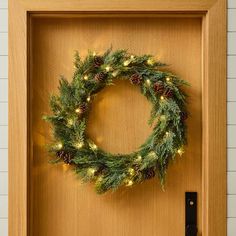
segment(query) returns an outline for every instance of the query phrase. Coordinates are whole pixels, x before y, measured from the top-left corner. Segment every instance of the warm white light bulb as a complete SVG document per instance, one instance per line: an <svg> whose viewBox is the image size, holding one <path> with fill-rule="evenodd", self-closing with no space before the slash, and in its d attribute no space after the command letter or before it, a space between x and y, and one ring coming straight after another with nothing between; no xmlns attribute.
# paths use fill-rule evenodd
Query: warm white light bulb
<svg viewBox="0 0 236 236"><path fill-rule="evenodd" d="M153 65L154 64L154 60L151 58L150 57L147 61L148 66L149 65Z"/></svg>
<svg viewBox="0 0 236 236"><path fill-rule="evenodd" d="M164 96L161 96L160 99L163 100L164 100Z"/></svg>
<svg viewBox="0 0 236 236"><path fill-rule="evenodd" d="M90 95L89 98L88 96L86 100L89 102L91 100Z"/></svg>
<svg viewBox="0 0 236 236"><path fill-rule="evenodd" d="M126 66L128 66L130 62L131 61L125 60L127 61L124 61L123 65Z"/></svg>
<svg viewBox="0 0 236 236"><path fill-rule="evenodd" d="M83 78L84 80L88 80L88 76L86 74Z"/></svg>
<svg viewBox="0 0 236 236"><path fill-rule="evenodd" d="M126 186L132 186L133 185L133 181L132 180L128 180Z"/></svg>
<svg viewBox="0 0 236 236"><path fill-rule="evenodd" d="M134 59L134 55L131 55L130 58L133 59Z"/></svg>
<svg viewBox="0 0 236 236"><path fill-rule="evenodd" d="M119 71L114 71L113 73L112 71L112 76L115 77L118 75Z"/></svg>
<svg viewBox="0 0 236 236"><path fill-rule="evenodd" d="M94 51L92 55L95 56L96 56L96 52Z"/></svg>
<svg viewBox="0 0 236 236"><path fill-rule="evenodd" d="M78 108L74 111L77 113L81 113L81 109L79 108Z"/></svg>
<svg viewBox="0 0 236 236"><path fill-rule="evenodd" d="M96 170L93 168L88 168L87 172L89 176L90 175L91 176L92 174L93 176Z"/></svg>
<svg viewBox="0 0 236 236"><path fill-rule="evenodd" d="M64 146L63 145L62 143L58 143L57 146L58 149L60 149Z"/></svg>
<svg viewBox="0 0 236 236"><path fill-rule="evenodd" d="M135 170L133 168L129 168L128 171L131 176L133 176L135 174Z"/></svg>
<svg viewBox="0 0 236 236"><path fill-rule="evenodd" d="M184 153L184 149L183 148L179 148L177 151L177 152L180 156Z"/></svg>
<svg viewBox="0 0 236 236"><path fill-rule="evenodd" d="M97 145L96 144L92 144L91 147L92 150L96 150L97 149Z"/></svg>
<svg viewBox="0 0 236 236"><path fill-rule="evenodd" d="M109 72L111 68L109 67L111 66L106 66L105 70L108 72Z"/></svg>
<svg viewBox="0 0 236 236"><path fill-rule="evenodd" d="M142 159L142 156L140 155L138 155L136 160L139 161L143 160Z"/></svg>
<svg viewBox="0 0 236 236"><path fill-rule="evenodd" d="M147 79L146 82L146 83L149 87L151 83L150 79Z"/></svg>
<svg viewBox="0 0 236 236"><path fill-rule="evenodd" d="M83 147L83 142L79 142L75 144L75 147L79 149Z"/></svg>

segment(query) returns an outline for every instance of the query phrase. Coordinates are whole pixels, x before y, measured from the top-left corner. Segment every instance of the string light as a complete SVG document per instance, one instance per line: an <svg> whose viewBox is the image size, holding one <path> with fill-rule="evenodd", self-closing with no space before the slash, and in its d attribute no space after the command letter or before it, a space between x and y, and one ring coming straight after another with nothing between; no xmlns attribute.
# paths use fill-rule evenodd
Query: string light
<svg viewBox="0 0 236 236"><path fill-rule="evenodd" d="M92 150L96 150L97 149L97 145L93 143L91 144L90 145L90 146Z"/></svg>
<svg viewBox="0 0 236 236"><path fill-rule="evenodd" d="M136 161L140 162L142 160L142 156L140 155L138 155Z"/></svg>
<svg viewBox="0 0 236 236"><path fill-rule="evenodd" d="M135 170L133 168L129 168L128 171L128 172L130 175L131 176L135 175Z"/></svg>
<svg viewBox="0 0 236 236"><path fill-rule="evenodd" d="M106 66L105 69L108 73L109 72L111 68L110 66Z"/></svg>
<svg viewBox="0 0 236 236"><path fill-rule="evenodd" d="M94 51L92 55L95 56L96 56L96 52Z"/></svg>
<svg viewBox="0 0 236 236"><path fill-rule="evenodd" d="M93 176L95 174L96 170L97 169L92 168L88 168L87 173L89 176Z"/></svg>
<svg viewBox="0 0 236 236"><path fill-rule="evenodd" d="M84 80L88 80L88 76L86 74L83 78Z"/></svg>
<svg viewBox="0 0 236 236"><path fill-rule="evenodd" d="M118 75L119 71L117 70L113 72L112 71L112 76L115 77Z"/></svg>
<svg viewBox="0 0 236 236"><path fill-rule="evenodd" d="M184 149L182 147L178 149L177 152L180 156L184 153Z"/></svg>
<svg viewBox="0 0 236 236"><path fill-rule="evenodd" d="M133 181L131 180L127 180L127 182L126 186L132 186L133 185Z"/></svg>
<svg viewBox="0 0 236 236"><path fill-rule="evenodd" d="M146 83L149 87L151 83L150 79L147 79L146 82Z"/></svg>
<svg viewBox="0 0 236 236"><path fill-rule="evenodd" d="M153 65L154 64L154 60L151 58L150 57L147 61L148 66L149 65Z"/></svg>
<svg viewBox="0 0 236 236"><path fill-rule="evenodd" d="M166 79L167 83L168 82L171 80L168 76Z"/></svg>
<svg viewBox="0 0 236 236"><path fill-rule="evenodd" d="M74 111L77 113L81 113L83 111L79 108L78 108Z"/></svg>
<svg viewBox="0 0 236 236"><path fill-rule="evenodd" d="M131 55L130 58L133 59L134 59L134 55Z"/></svg>
<svg viewBox="0 0 236 236"><path fill-rule="evenodd" d="M83 147L84 143L82 142L77 142L75 145L76 148L79 149Z"/></svg>
<svg viewBox="0 0 236 236"><path fill-rule="evenodd" d="M91 100L90 95L89 98L88 96L86 100L89 102Z"/></svg>
<svg viewBox="0 0 236 236"><path fill-rule="evenodd" d="M131 61L128 60L124 61L123 65L126 66L127 66L131 63L129 62Z"/></svg>
<svg viewBox="0 0 236 236"><path fill-rule="evenodd" d="M60 142L56 144L57 149L61 149L63 146L64 145Z"/></svg>
<svg viewBox="0 0 236 236"><path fill-rule="evenodd" d="M163 100L164 100L164 96L161 96L160 99Z"/></svg>

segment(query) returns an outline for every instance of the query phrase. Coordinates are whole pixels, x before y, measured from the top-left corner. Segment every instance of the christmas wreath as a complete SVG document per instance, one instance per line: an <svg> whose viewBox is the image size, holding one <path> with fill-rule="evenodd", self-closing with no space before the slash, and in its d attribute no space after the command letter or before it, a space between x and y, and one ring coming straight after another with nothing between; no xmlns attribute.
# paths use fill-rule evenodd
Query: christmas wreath
<svg viewBox="0 0 236 236"><path fill-rule="evenodd" d="M131 186L157 176L160 180L161 186L164 186L164 182L167 168L170 162L175 159L176 154L182 155L186 141L186 126L185 121L187 117L186 102L186 95L182 90L181 86L188 84L175 75L165 70L159 70L166 65L154 59L151 55L143 55L139 56L130 54L125 50L119 50L113 51L110 49L100 56L95 53L89 52L83 61L77 52L75 58L75 71L71 83L62 77L60 80L59 91L59 95L52 95L50 99L50 105L52 114L43 117L52 124L52 128L54 140L49 146L49 151L53 153L55 163L61 161L74 166L77 174L79 174L84 181L95 181L96 189L98 193L103 193L111 189L116 189L121 186ZM149 124L153 126L153 132L139 149L129 154L113 154L106 152L97 146L86 134L86 126L90 105L97 93L117 79L129 80L131 84L139 87L142 94L152 103L152 107Z"/></svg>

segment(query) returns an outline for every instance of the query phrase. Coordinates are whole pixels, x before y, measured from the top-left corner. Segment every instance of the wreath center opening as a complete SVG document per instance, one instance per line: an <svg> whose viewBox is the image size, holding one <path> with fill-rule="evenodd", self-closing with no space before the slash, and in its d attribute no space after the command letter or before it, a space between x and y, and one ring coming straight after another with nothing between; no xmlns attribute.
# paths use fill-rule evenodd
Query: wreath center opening
<svg viewBox="0 0 236 236"><path fill-rule="evenodd" d="M115 154L127 154L138 150L139 147L143 144L147 137L151 134L152 130L148 124L148 120L150 117L150 113L152 105L147 99L147 98L140 93L140 89L138 86L132 85L129 81L120 79L114 79L114 85L108 86L98 93L93 101L89 115L87 130L88 135L102 150Z"/></svg>

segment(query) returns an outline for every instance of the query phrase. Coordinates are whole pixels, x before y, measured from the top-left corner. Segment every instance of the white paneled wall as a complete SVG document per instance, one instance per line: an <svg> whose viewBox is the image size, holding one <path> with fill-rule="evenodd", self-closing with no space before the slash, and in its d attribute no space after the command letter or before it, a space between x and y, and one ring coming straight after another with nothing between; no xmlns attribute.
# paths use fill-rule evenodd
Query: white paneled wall
<svg viewBox="0 0 236 236"><path fill-rule="evenodd" d="M227 222L228 236L236 236L236 162L236 0L228 0L228 74L228 95L227 99L228 113L228 172L228 187L227 191L228 205ZM7 134L8 126L7 114L8 112L8 68L7 64L8 58L8 44L7 40L8 24L7 0L0 0L0 236L7 236L8 232L7 226L8 224L8 171L8 159L7 155L8 151L8 132Z"/></svg>
<svg viewBox="0 0 236 236"><path fill-rule="evenodd" d="M236 175L236 0L228 0L228 48L227 52L228 56L228 70L227 74L228 80L227 109L228 107L227 113L228 139L228 143L227 147L228 157L227 161L228 165L227 168L228 172L227 175L228 179L227 188L228 209L227 216L227 236L236 236Z"/></svg>
<svg viewBox="0 0 236 236"><path fill-rule="evenodd" d="M8 19L7 4L7 0L0 0L0 236L7 236L8 234L8 174L8 145L7 141L8 137L7 133L8 127L8 96L8 79L7 81L8 73L8 68L7 63L8 59L7 54L8 56Z"/></svg>

